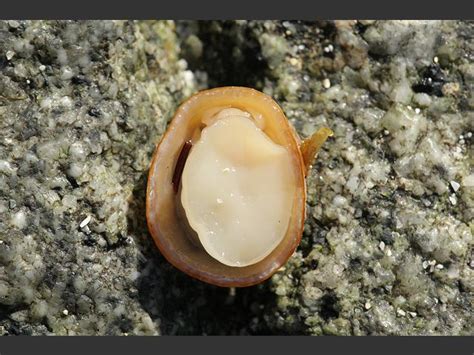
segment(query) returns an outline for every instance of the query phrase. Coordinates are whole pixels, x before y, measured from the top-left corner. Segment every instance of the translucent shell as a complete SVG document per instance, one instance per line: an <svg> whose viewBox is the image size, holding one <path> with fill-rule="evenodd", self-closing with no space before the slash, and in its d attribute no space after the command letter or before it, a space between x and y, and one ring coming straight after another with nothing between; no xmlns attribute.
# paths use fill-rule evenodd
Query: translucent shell
<svg viewBox="0 0 474 355"><path fill-rule="evenodd" d="M333 133L327 128L322 128L311 137L302 143L278 104L268 96L253 89L241 87L223 87L200 92L186 100L178 109L166 132L154 153L148 178L146 209L148 228L157 246L166 259L177 268L195 278L215 285L227 287L242 287L257 284L268 278L278 270L294 252L301 239L304 223L306 194L305 177L317 152L323 143ZM228 266L211 257L197 241L196 234L188 223L180 201L180 178L185 162L193 143L197 141L203 128L209 124L209 120L218 112L228 108L235 108L250 113L255 122L272 141L286 149L290 156L288 168L294 172L295 187L292 205L287 207L292 210L286 233L281 242L263 259L254 264L242 267Z"/></svg>

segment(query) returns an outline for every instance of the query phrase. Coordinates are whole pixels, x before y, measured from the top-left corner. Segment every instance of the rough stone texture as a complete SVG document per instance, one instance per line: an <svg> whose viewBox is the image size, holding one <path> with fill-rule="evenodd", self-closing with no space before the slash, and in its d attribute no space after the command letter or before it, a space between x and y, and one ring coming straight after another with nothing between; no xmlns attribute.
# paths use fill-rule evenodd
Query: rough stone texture
<svg viewBox="0 0 474 355"><path fill-rule="evenodd" d="M179 52L173 22L131 23L102 21L98 22L10 22L0 23L0 240L0 334L157 334L161 331L140 302L139 278L144 257L140 247L151 249L145 238L142 201L135 199L134 190L142 191L151 154L178 102L192 93L193 83L178 56Z"/></svg>
<svg viewBox="0 0 474 355"><path fill-rule="evenodd" d="M435 21L287 22L90 22L41 22L5 21L0 26L0 334L398 334L473 334L474 257L473 253L474 179L472 148L474 125L474 26L472 22ZM323 124L332 128L336 135L325 145L308 180L308 212L302 244L286 266L270 280L258 286L233 291L200 283L175 270L160 256L146 230L144 200L147 166L153 150L176 106L196 89L231 84L255 87L275 97L303 138Z"/></svg>

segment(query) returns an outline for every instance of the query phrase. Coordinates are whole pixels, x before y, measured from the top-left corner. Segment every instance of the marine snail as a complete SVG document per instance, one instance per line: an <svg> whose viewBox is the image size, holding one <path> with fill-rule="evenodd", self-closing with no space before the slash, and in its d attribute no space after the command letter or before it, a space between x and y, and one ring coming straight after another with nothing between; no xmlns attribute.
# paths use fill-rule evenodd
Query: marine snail
<svg viewBox="0 0 474 355"><path fill-rule="evenodd" d="M321 128L309 138L302 142L276 102L265 94L250 88L238 87L222 87L199 92L187 100L179 107L166 132L154 153L148 177L146 208L148 228L157 246L168 261L176 267L193 277L211 284L227 287L242 287L257 284L268 278L282 266L294 252L300 241L304 224L306 193L305 178L315 156L323 143L332 133L329 128Z"/></svg>

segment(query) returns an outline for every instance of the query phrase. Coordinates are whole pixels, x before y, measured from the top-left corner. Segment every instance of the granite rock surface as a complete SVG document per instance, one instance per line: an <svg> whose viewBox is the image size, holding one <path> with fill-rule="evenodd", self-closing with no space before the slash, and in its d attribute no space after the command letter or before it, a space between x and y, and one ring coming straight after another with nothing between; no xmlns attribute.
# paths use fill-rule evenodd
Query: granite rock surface
<svg viewBox="0 0 474 355"><path fill-rule="evenodd" d="M133 22L114 21L0 21L0 335L39 334L157 335L162 334L457 335L473 335L474 269L473 236L474 199L473 143L474 121L474 23L453 21L331 21L311 22L249 21L215 22L159 21ZM154 148L178 104L198 89L228 85L243 85L260 89L276 99L303 138L321 126L329 126L336 134L325 145L308 179L308 211L302 243L287 265L263 285L234 290L214 287L189 278L167 263L154 246L147 231L144 209L147 170Z"/></svg>

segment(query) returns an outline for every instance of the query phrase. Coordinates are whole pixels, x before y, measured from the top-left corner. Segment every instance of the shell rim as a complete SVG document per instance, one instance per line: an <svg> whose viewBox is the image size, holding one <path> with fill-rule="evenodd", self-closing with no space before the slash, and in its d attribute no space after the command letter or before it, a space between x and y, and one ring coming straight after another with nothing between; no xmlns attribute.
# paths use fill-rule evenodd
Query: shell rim
<svg viewBox="0 0 474 355"><path fill-rule="evenodd" d="M246 287L258 284L268 279L280 269L288 260L293 254L301 241L306 214L306 183L304 173L304 163L300 148L300 140L294 128L288 120L280 105L270 96L260 91L250 88L238 86L225 86L200 91L192 95L179 105L167 126L165 131L154 151L148 172L146 194L146 218L148 230L152 237L156 246L168 262L176 268L194 278L209 284L221 287ZM234 91L232 90L247 91L253 95L259 96L273 104L282 116L286 118L285 123L289 131L294 144L297 149L298 164L300 168L303 184L303 200L301 212L300 225L297 230L298 232L291 245L280 261L275 261L270 268L263 271L244 278L217 278L204 272L197 270L182 263L173 257L172 252L165 247L161 242L161 234L155 235L151 226L153 222L149 217L151 205L150 187L160 151L160 147L170 133L176 118L180 116L185 111L185 107L200 96L206 96L222 90Z"/></svg>

